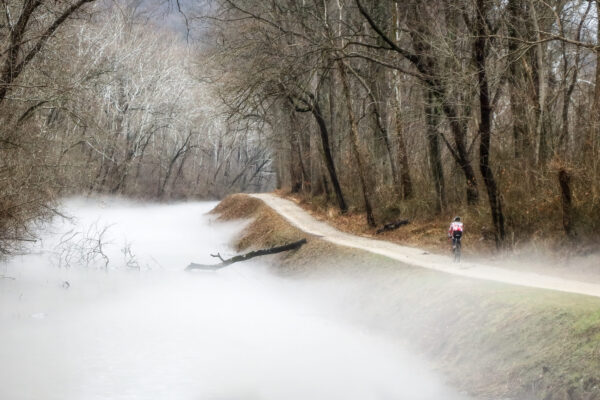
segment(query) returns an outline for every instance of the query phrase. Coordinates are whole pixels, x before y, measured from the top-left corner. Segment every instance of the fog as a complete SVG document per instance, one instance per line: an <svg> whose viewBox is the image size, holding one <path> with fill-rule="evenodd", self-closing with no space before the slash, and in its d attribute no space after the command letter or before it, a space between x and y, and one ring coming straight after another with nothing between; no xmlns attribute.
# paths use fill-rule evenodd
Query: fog
<svg viewBox="0 0 600 400"><path fill-rule="evenodd" d="M215 203L189 203L173 205L140 205L111 199L93 200L67 200L63 207L73 220L58 219L44 230L43 239L28 250L36 254L17 257L0 266L0 342L0 399L240 399L316 400L323 399L465 399L450 388L398 338L388 337L368 327L351 324L336 313L335 297L342 286L315 284L277 277L258 261L237 264L219 271L187 273L182 270L190 262L213 263L210 253L234 254L229 245L244 223L215 223L207 213Z"/></svg>

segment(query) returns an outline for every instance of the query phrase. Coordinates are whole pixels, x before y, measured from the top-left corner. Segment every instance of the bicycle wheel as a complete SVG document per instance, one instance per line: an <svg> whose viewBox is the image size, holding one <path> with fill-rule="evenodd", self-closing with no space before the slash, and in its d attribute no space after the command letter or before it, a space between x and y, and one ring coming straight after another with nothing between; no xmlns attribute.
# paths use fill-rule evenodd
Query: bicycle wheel
<svg viewBox="0 0 600 400"><path fill-rule="evenodd" d="M461 258L461 240L457 238L454 250L454 261L456 262L460 262Z"/></svg>

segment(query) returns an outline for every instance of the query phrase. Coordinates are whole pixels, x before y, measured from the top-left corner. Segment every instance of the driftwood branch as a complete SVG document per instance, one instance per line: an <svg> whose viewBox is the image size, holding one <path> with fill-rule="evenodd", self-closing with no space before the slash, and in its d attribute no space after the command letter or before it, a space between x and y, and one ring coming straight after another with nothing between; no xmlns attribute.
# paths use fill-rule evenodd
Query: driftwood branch
<svg viewBox="0 0 600 400"><path fill-rule="evenodd" d="M225 262L225 260L221 257L220 253L215 254L217 255L211 254L211 257L218 258L222 261L220 262Z"/></svg>
<svg viewBox="0 0 600 400"><path fill-rule="evenodd" d="M376 234L381 234L381 233L397 229L402 226L409 224L409 220L402 220L395 222L386 224L381 228L376 231Z"/></svg>
<svg viewBox="0 0 600 400"><path fill-rule="evenodd" d="M241 255L236 256L229 259L223 259L219 253L215 255L211 254L212 257L218 258L222 261L221 264L211 265L200 264L192 263L187 266L185 270L217 270L237 262L247 261L248 260L255 257L279 253L281 252L299 249L303 245L307 243L306 239L301 239L301 240L281 246L258 250Z"/></svg>

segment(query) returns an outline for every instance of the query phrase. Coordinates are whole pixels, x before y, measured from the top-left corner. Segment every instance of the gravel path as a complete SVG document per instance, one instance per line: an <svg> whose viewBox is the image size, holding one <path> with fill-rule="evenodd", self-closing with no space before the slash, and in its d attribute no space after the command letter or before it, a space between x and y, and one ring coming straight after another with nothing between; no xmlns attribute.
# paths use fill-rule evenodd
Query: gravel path
<svg viewBox="0 0 600 400"><path fill-rule="evenodd" d="M335 244L363 250L388 257L410 265L426 268L465 277L494 281L523 286L567 292L600 297L600 284L584 282L556 277L535 273L518 271L469 262L453 263L451 257L430 253L420 249L398 245L390 242L362 237L342 232L323 222L316 219L292 201L284 199L272 194L254 194L253 197L260 199L295 226L303 231L320 237L324 240Z"/></svg>

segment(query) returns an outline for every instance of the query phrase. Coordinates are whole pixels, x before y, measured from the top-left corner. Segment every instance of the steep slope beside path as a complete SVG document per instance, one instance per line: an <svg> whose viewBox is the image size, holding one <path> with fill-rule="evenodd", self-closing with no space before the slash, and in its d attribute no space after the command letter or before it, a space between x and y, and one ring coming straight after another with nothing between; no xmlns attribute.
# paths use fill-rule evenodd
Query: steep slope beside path
<svg viewBox="0 0 600 400"><path fill-rule="evenodd" d="M310 234L319 236L324 240L335 244L363 250L388 257L410 265L426 268L466 277L500 282L517 285L600 297L600 284L589 283L555 277L534 273L511 270L470 262L453 263L450 256L432 254L419 249L399 245L385 241L361 237L340 231L323 222L317 220L295 203L272 194L254 194L253 197L260 199L295 226L300 229Z"/></svg>

